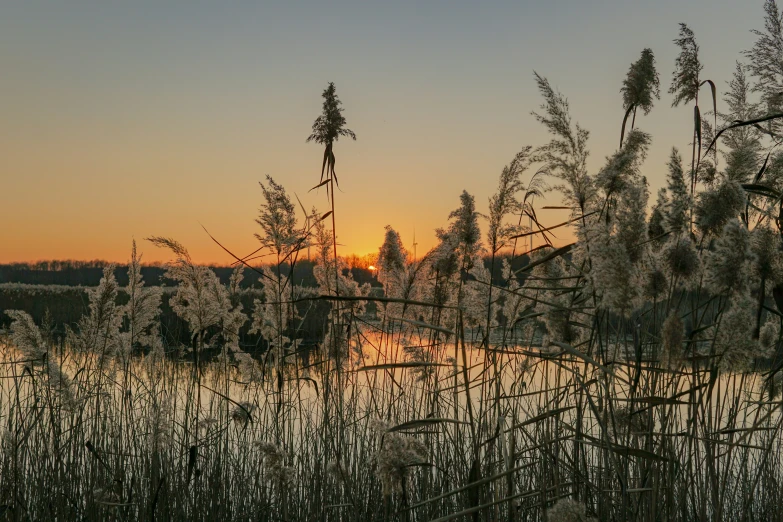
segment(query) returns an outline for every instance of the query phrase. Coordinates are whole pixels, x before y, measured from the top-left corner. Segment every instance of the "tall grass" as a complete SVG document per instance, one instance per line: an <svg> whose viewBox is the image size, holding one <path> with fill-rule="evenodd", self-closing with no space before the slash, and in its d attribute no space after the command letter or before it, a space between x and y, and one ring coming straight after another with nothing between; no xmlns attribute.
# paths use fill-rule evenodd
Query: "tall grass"
<svg viewBox="0 0 783 522"><path fill-rule="evenodd" d="M497 192L489 201L488 232L483 243L476 200L465 191L447 226L437 231L438 245L420 259L412 258L391 226L378 253L383 296L354 281L337 251L334 144L339 136L350 136L333 84L324 93L324 108L310 138L325 147L320 186L330 192L328 212L311 211L301 224L286 190L268 177L259 214L259 251L234 257L237 267L228 285L192 261L186 248L171 238L150 238L174 254L166 276L179 282L171 306L191 330L189 345L164 345L157 318L161 293L144 285L134 245L124 305L111 266L90 294L89 311L58 348L24 311L7 311L14 322L2 345L0 412L3 424L0 507L8 520L271 520L301 521L547 520L551 522L590 520L783 520L783 470L780 359L783 276L781 253L783 162L770 126L780 115L751 104L741 68L730 85L721 131L707 134L697 106L690 173L675 149L668 166L667 184L650 212L643 166L652 138L637 127L637 107L647 115L659 93L653 52L646 48L624 83L621 146L597 173L587 170L589 132L571 120L567 99L541 75L534 76L545 103L535 115L552 137L545 146L524 148L501 173ZM694 34L683 24L673 92L676 101L698 101L701 68ZM550 226L539 222L532 201L548 190L547 178L572 213L566 223ZM324 301L330 306L318 348L303 348L298 325ZM301 286L292 276L300 252L315 249L317 288ZM242 351L236 335L248 323L270 346L260 359ZM265 291L248 311L239 296L239 283L250 272L261 278ZM550 230L570 226L579 240L555 248ZM499 253L532 259L517 271ZM503 265L501 281L494 277L496 262ZM717 140L726 165L718 168ZM274 261L257 266L260 254ZM523 249L531 238L541 246ZM204 359L206 349L219 357Z"/></svg>

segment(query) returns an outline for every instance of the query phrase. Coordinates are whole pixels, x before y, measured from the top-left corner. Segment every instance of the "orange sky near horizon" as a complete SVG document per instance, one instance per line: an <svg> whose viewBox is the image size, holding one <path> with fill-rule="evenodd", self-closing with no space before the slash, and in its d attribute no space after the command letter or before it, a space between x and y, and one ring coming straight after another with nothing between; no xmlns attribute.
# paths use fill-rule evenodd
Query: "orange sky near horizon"
<svg viewBox="0 0 783 522"><path fill-rule="evenodd" d="M357 142L341 140L335 146L340 190L336 195L337 232L341 255L375 253L383 240L386 224L396 228L411 251L414 231L419 257L436 244L435 228L444 227L464 188L476 197L477 209L484 214L502 169L524 145L543 145L549 138L529 113L540 105L532 70L544 75L569 98L573 119L591 131L589 169L594 173L616 148L623 114L619 89L628 67L645 47L653 47L661 80L661 98L649 116L638 116L637 125L654 136L643 174L648 177L652 202L663 181L666 162L672 145L687 153L692 123L691 107L671 108L667 91L677 50L672 43L681 20L690 23L701 46L706 78L714 80L722 94L741 51L753 45L751 29L763 26L762 0L743 7L740 2L697 0L685 6L674 0L655 2L604 0L588 4L572 0L537 4L500 2L484 7L468 2L399 2L376 5L353 2L226 6L183 2L165 6L145 1L115 5L78 0L66 5L32 2L0 5L0 158L0 263L55 259L101 259L126 263L134 237L146 261L167 261L171 255L142 240L150 236L169 236L183 243L199 263L227 264L233 259L209 239L202 226L232 251L243 255L257 249L255 220L262 194L257 184L269 174L308 208L329 209L325 190L308 192L320 179L322 148L304 142L321 107L321 91L333 80ZM539 210L539 218L549 226L566 220L568 211ZM557 193L537 201L537 207L560 204ZM574 238L565 228L554 231L560 245Z"/></svg>

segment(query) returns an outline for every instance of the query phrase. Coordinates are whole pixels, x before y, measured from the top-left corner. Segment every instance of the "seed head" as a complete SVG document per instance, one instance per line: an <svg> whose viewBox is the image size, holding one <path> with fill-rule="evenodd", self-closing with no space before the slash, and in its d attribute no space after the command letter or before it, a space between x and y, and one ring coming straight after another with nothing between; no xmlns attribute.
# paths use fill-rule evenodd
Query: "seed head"
<svg viewBox="0 0 783 522"><path fill-rule="evenodd" d="M547 516L550 522L597 522L596 518L587 516L585 505L573 499L564 498L559 500L554 506L547 510Z"/></svg>
<svg viewBox="0 0 783 522"><path fill-rule="evenodd" d="M666 267L672 276L676 277L683 280L688 280L696 274L699 268L699 260L698 255L690 239L685 238L681 238L668 243L663 252L663 259Z"/></svg>
<svg viewBox="0 0 783 522"><path fill-rule="evenodd" d="M663 323L661 336L662 338L662 347L661 362L664 367L673 368L677 367L681 363L683 356L684 326L682 320L676 312L672 312Z"/></svg>

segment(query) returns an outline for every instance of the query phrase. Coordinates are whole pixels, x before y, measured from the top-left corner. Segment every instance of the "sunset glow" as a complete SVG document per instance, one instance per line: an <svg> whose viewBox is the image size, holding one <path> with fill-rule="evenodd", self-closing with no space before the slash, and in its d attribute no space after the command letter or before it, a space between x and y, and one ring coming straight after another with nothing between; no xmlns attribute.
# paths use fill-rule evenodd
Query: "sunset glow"
<svg viewBox="0 0 783 522"><path fill-rule="evenodd" d="M320 107L319 90L328 81L336 82L357 141L340 141L336 146L340 187L335 200L340 252L360 255L378 251L385 225L393 225L411 251L415 229L419 257L436 244L434 229L444 226L463 189L473 194L483 213L500 171L525 144L540 145L547 139L530 114L540 103L532 76L534 70L546 75L568 95L576 120L591 132L590 168L594 171L616 147L622 111L615 94L628 65L643 47L654 47L659 64L668 69L676 56L669 29L690 18L700 38L709 75L723 90L741 50L750 46L759 15L739 2L642 2L633 8L642 25L618 23L619 8L611 3L568 2L512 5L483 10L481 5L396 2L377 10L344 4L335 9L312 1L304 11L286 4L242 6L140 3L100 5L79 1L66 4L9 3L0 8L0 60L4 73L0 150L3 158L1 220L10 226L0 227L0 262L60 258L126 260L134 237L148 262L166 260L169 255L141 241L152 234L176 237L202 262L230 263L232 258L209 239L202 225L228 248L243 254L257 249L255 219L260 199L257 183L268 173L307 207L329 207L325 190L309 191L319 180L322 150L304 141ZM638 123L655 136L647 161L651 195L662 185L667 155L672 142L688 148L690 114L662 104ZM568 211L550 211L541 219L563 221ZM329 40L329 59L313 49ZM559 196L551 196L537 204L560 204ZM557 241L568 242L567 233L559 231Z"/></svg>

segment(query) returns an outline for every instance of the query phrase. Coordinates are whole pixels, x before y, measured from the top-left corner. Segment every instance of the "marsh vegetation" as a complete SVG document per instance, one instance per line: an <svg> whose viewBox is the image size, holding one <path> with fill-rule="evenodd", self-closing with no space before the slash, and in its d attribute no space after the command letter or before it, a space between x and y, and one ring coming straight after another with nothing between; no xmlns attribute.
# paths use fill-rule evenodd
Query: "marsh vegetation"
<svg viewBox="0 0 783 522"><path fill-rule="evenodd" d="M779 151L783 82L783 19L774 0L766 0L764 28L728 83L706 77L694 33L683 23L675 42L679 49L670 90L674 105L694 113L693 140L686 155L672 149L665 186L650 206L644 160L653 137L642 130L645 116L660 98L660 82L653 51L644 49L620 86L624 118L617 122L619 147L596 173L587 169L589 132L571 119L567 99L540 74L534 76L544 104L532 115L550 136L544 145L523 147L500 172L497 190L481 213L472 195L463 192L432 250L415 259L392 227L388 227L376 261L382 293L353 278L338 250L335 212L339 212L337 146L339 138L352 138L333 83L323 93L323 109L308 139L324 149L320 175L312 183L329 197L327 209L306 209L271 177L262 180L256 251L248 255L227 252L236 266L226 284L210 269L194 262L185 246L168 237L152 237L144 244L171 252L166 278L177 282L166 302L188 329L187 343L163 342L160 319L161 288L145 285L134 242L126 284L120 287L110 266L89 293L88 309L60 345L23 310L5 310L12 322L0 348L0 417L3 427L0 469L0 509L7 520L191 520L350 521L543 520L551 522L604 521L783 520L783 445L781 329L783 306L783 154ZM539 223L535 204L558 193L571 216L562 224ZM243 328L265 340L262 354L250 354L238 341ZM297 279L294 268L312 250L314 286ZM303 344L302 324L314 316L322 331L315 345ZM554 246L551 230L573 230L575 242ZM259 279L263 290L249 298L242 280ZM524 256L530 261L520 268L509 261Z"/></svg>

